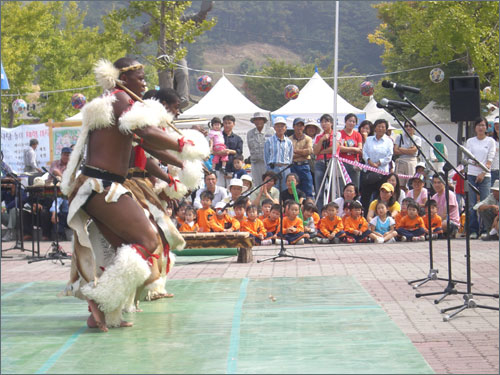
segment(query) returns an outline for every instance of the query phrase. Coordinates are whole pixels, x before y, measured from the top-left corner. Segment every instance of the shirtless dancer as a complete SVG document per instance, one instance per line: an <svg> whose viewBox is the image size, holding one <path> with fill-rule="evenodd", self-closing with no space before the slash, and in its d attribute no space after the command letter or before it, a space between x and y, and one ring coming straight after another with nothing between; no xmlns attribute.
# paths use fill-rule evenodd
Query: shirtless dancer
<svg viewBox="0 0 500 375"><path fill-rule="evenodd" d="M176 139L159 128L163 114L160 110L155 117L149 109L144 120L130 117L141 103L134 104L134 98L117 87L112 87L114 80L104 80L97 78L106 91L103 95L84 106L82 131L63 178L63 190L70 199L68 222L75 231L75 236L71 275L69 286L76 296L87 300L92 314L87 321L89 327L97 327L102 331L108 331L107 325L125 327L133 324L121 320L121 309L130 291L143 284L151 273L150 268L155 251L159 245L156 229L146 216L143 209L132 197L129 191L122 185L127 174L132 147L133 133L150 149L182 151L185 144L183 138ZM139 97L145 90L143 66L134 59L122 58L113 63L117 78L127 88ZM116 251L112 255L104 254L105 267L101 266L92 252L86 225L90 217L99 230ZM75 181L75 172L81 163L85 144L87 145L86 162ZM159 110L151 103L152 110Z"/></svg>

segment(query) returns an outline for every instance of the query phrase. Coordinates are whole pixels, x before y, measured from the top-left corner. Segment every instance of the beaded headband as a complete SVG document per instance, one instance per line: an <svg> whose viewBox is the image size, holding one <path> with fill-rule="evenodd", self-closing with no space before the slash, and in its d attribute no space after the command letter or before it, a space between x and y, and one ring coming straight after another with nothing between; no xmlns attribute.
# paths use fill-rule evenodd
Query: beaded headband
<svg viewBox="0 0 500 375"><path fill-rule="evenodd" d="M141 64L137 64L133 65L119 69L119 72L122 73L133 70L138 70L143 68L145 67Z"/></svg>

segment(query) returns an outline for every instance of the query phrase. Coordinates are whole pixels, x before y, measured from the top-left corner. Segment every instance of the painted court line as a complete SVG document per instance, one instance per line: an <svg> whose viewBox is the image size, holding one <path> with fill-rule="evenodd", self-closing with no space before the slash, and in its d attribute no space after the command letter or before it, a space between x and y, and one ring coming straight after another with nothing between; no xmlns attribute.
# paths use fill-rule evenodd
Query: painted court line
<svg viewBox="0 0 500 375"><path fill-rule="evenodd" d="M229 350L227 362L227 367L226 374L235 374L237 367L237 358L239 349L240 333L241 318L242 312L242 307L247 294L247 289L249 282L249 278L243 278L240 287L240 293L239 298L235 306L234 310L231 333Z"/></svg>
<svg viewBox="0 0 500 375"><path fill-rule="evenodd" d="M13 291L7 293L1 296L2 299L9 297L14 294L19 292L33 285L36 282L30 282L18 288Z"/></svg>
<svg viewBox="0 0 500 375"><path fill-rule="evenodd" d="M83 326L68 339L65 344L46 361L43 366L38 369L34 374L43 374L47 372L57 361L74 343L77 339L87 328L87 326Z"/></svg>

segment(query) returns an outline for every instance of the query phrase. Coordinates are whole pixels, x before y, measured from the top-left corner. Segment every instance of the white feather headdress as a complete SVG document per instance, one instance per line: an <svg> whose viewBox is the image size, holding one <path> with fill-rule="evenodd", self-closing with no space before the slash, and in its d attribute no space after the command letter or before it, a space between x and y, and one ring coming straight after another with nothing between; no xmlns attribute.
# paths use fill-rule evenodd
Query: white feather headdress
<svg viewBox="0 0 500 375"><path fill-rule="evenodd" d="M109 90L115 87L117 82L122 83L119 79L119 69L114 66L109 60L101 59L95 64L94 71L98 84L104 88L105 90Z"/></svg>

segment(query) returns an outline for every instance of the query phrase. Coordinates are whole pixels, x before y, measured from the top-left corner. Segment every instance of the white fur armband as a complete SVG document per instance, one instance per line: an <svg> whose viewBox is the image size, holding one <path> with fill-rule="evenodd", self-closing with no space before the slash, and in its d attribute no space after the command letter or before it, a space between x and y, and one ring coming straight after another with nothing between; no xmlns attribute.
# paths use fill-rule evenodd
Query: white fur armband
<svg viewBox="0 0 500 375"><path fill-rule="evenodd" d="M153 99L149 99L142 102L135 102L130 110L122 115L119 120L119 128L122 133L129 134L134 130L149 126L162 127L173 120L173 116L169 113L168 113L163 105L158 101Z"/></svg>
<svg viewBox="0 0 500 375"><path fill-rule="evenodd" d="M208 142L202 133L197 130L191 129L182 130L183 136L184 145L181 153L176 153L181 160L203 160L209 157L210 153L210 148Z"/></svg>
<svg viewBox="0 0 500 375"><path fill-rule="evenodd" d="M195 190L200 187L204 179L203 164L202 160L196 160L192 161L185 161L183 164L183 168L176 171L178 179L191 191Z"/></svg>

